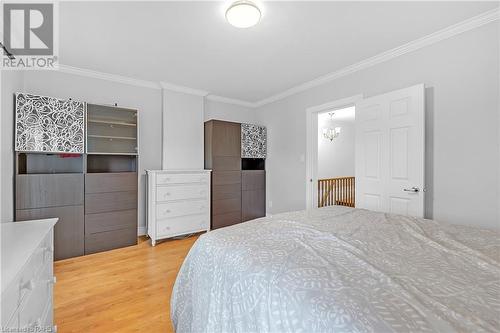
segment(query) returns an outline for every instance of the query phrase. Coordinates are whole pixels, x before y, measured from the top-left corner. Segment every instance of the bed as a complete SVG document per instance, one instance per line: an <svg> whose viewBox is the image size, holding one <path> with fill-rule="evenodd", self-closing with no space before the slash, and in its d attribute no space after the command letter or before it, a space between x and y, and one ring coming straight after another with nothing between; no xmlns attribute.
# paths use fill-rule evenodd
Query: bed
<svg viewBox="0 0 500 333"><path fill-rule="evenodd" d="M171 315L176 332L440 332L500 332L500 232L491 230L440 223L432 220L420 219L337 206L317 209L280 214L213 231L201 236L192 247L181 268L176 280L171 301Z"/></svg>

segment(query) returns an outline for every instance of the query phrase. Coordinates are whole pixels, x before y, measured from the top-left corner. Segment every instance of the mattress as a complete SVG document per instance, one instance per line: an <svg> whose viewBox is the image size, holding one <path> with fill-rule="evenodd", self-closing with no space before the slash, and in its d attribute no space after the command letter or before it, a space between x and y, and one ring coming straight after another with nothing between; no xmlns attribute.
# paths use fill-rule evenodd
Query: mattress
<svg viewBox="0 0 500 333"><path fill-rule="evenodd" d="M209 232L198 239L185 259L176 280L171 300L171 316L176 332L440 332L500 332L500 232L496 231L345 207L334 206L317 209L280 214Z"/></svg>

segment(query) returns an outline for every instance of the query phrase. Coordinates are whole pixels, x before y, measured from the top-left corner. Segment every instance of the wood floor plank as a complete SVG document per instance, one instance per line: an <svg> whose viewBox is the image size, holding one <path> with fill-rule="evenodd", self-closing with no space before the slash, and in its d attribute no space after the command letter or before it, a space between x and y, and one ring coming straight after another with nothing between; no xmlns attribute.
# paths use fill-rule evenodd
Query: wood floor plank
<svg viewBox="0 0 500 333"><path fill-rule="evenodd" d="M196 236L178 240L171 240L162 242L151 248L149 240L141 237L137 245L125 248L55 262L55 273L57 280L54 293L55 305L55 323L58 327L58 332L91 332L95 333L106 332L173 332L170 317L170 298L174 282L181 265L189 250L198 237Z"/></svg>

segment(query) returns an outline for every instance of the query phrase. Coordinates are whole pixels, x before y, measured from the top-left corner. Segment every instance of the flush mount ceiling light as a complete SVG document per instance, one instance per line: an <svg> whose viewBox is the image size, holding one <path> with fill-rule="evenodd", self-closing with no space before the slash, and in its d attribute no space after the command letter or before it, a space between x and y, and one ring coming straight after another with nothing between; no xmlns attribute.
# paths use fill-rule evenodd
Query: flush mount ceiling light
<svg viewBox="0 0 500 333"><path fill-rule="evenodd" d="M260 21L261 17L261 12L259 8L256 4L251 1L245 0L240 0L233 3L226 11L225 15L228 22L232 25L238 28L246 28L251 27L255 25Z"/></svg>

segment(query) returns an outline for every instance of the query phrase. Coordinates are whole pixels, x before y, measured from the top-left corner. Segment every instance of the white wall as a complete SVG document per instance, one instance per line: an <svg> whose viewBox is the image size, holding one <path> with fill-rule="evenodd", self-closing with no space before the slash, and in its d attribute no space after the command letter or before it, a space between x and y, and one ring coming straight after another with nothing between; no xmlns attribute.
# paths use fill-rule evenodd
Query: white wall
<svg viewBox="0 0 500 333"><path fill-rule="evenodd" d="M317 175L319 179L354 176L355 148L355 131L354 122L336 121L332 123L334 127L341 127L341 132L338 137L331 141L323 136L323 128L330 126L330 116L326 113L318 114L318 165Z"/></svg>
<svg viewBox="0 0 500 333"><path fill-rule="evenodd" d="M199 169L204 167L204 121L214 119L244 123L256 123L255 110L243 106L216 101L211 100L205 97L167 90L163 88L163 169Z"/></svg>
<svg viewBox="0 0 500 333"><path fill-rule="evenodd" d="M234 122L245 123L257 123L256 115L254 109L238 105L231 104L205 99L205 109L204 120L206 121L212 119L222 120Z"/></svg>
<svg viewBox="0 0 500 333"><path fill-rule="evenodd" d="M200 96L166 90L163 91L163 169L204 169L204 127L203 123L204 115L204 98Z"/></svg>
<svg viewBox="0 0 500 333"><path fill-rule="evenodd" d="M1 79L1 104L0 117L0 152L1 156L0 167L0 214L1 222L11 222L14 218L14 162L13 158L14 154L14 93L23 90L24 73L20 71L0 71Z"/></svg>
<svg viewBox="0 0 500 333"><path fill-rule="evenodd" d="M99 79L52 71L26 71L24 75L24 82L23 86L16 87L16 90L30 93L63 98L71 98L93 103L108 104L116 103L120 106L133 108L138 110L139 120L139 173L140 177L139 184L139 227L143 232L145 227L145 169L161 169L162 139L162 103L161 90L157 89L141 87ZM2 142L2 165L13 165L14 154L12 149L13 143ZM13 129L13 117L5 120L2 118L2 131ZM2 188L2 193L9 197L13 198L13 190L9 188ZM2 114L7 113L13 114L13 105L5 105ZM2 170L2 177L13 177L13 170ZM13 211L12 201L5 201L5 209ZM9 153L4 153L3 148L9 148ZM2 213L4 208L2 199ZM5 97L8 92L2 96Z"/></svg>
<svg viewBox="0 0 500 333"><path fill-rule="evenodd" d="M257 109L257 120L268 127L267 198L273 202L273 207L268 207L269 213L274 213L305 208L306 185L304 156L306 148L305 110L310 107L362 93L367 97L422 83L426 84L426 189L426 216L438 220L464 224L493 227L500 227L499 216L499 65L499 25L497 21L375 66L265 106Z"/></svg>

